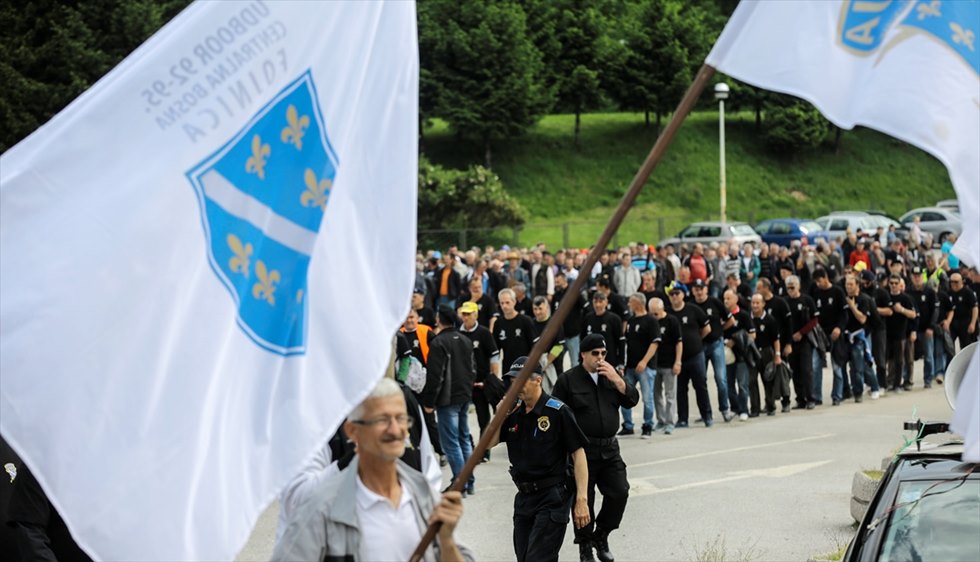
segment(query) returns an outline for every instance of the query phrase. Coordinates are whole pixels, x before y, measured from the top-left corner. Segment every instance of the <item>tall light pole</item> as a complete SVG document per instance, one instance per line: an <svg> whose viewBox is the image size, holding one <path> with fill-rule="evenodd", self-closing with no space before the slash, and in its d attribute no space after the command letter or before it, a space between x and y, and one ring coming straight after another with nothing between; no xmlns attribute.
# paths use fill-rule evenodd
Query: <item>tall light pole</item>
<svg viewBox="0 0 980 562"><path fill-rule="evenodd" d="M722 223L727 222L726 170L725 151L725 116L724 105L729 93L729 86L723 82L719 82L714 87L715 97L719 102L719 128L720 150L720 219Z"/></svg>

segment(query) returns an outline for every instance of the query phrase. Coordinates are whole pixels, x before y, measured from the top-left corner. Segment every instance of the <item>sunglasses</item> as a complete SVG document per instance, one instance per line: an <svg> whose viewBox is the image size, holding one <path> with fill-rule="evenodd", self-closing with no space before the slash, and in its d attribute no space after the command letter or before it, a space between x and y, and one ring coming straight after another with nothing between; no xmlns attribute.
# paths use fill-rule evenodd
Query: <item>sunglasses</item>
<svg viewBox="0 0 980 562"><path fill-rule="evenodd" d="M603 357L607 356L607 351L599 350L594 350L589 353L594 357Z"/></svg>

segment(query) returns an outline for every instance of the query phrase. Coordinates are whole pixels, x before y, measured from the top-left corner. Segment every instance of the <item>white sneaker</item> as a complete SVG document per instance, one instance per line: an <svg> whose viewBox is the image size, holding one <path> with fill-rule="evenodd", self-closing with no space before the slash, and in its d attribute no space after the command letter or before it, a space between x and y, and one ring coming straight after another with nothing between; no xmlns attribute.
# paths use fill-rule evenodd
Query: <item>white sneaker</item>
<svg viewBox="0 0 980 562"><path fill-rule="evenodd" d="M739 415L739 421L744 422L748 420L748 414L744 413L743 413Z"/></svg>
<svg viewBox="0 0 980 562"><path fill-rule="evenodd" d="M872 391L870 397L872 400L876 400L879 399L880 395L880 392L878 391Z"/></svg>

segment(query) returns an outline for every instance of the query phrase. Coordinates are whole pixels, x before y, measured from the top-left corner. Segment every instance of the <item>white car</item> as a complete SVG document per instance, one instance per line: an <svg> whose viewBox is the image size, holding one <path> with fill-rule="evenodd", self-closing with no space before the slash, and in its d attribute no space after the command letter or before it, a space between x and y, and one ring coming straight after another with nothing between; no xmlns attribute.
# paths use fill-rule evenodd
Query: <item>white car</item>
<svg viewBox="0 0 980 562"><path fill-rule="evenodd" d="M959 236L962 231L962 219L958 213L949 208L939 207L925 207L907 211L899 220L904 226L909 227L913 224L915 215L920 217L920 229L924 232L931 234L934 241L940 244L951 234Z"/></svg>

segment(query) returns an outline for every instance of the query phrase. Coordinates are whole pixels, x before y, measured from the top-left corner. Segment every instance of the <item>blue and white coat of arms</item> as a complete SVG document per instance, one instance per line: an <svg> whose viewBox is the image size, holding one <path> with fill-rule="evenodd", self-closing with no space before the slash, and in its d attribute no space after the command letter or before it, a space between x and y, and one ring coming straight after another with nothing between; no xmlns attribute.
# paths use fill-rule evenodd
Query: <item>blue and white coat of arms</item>
<svg viewBox="0 0 980 562"><path fill-rule="evenodd" d="M252 340L267 350L284 355L304 353L306 348L307 273L311 255L323 218L339 161L330 144L311 75L308 70L267 103L238 134L187 173L198 196L211 266L236 303L239 325Z"/></svg>

